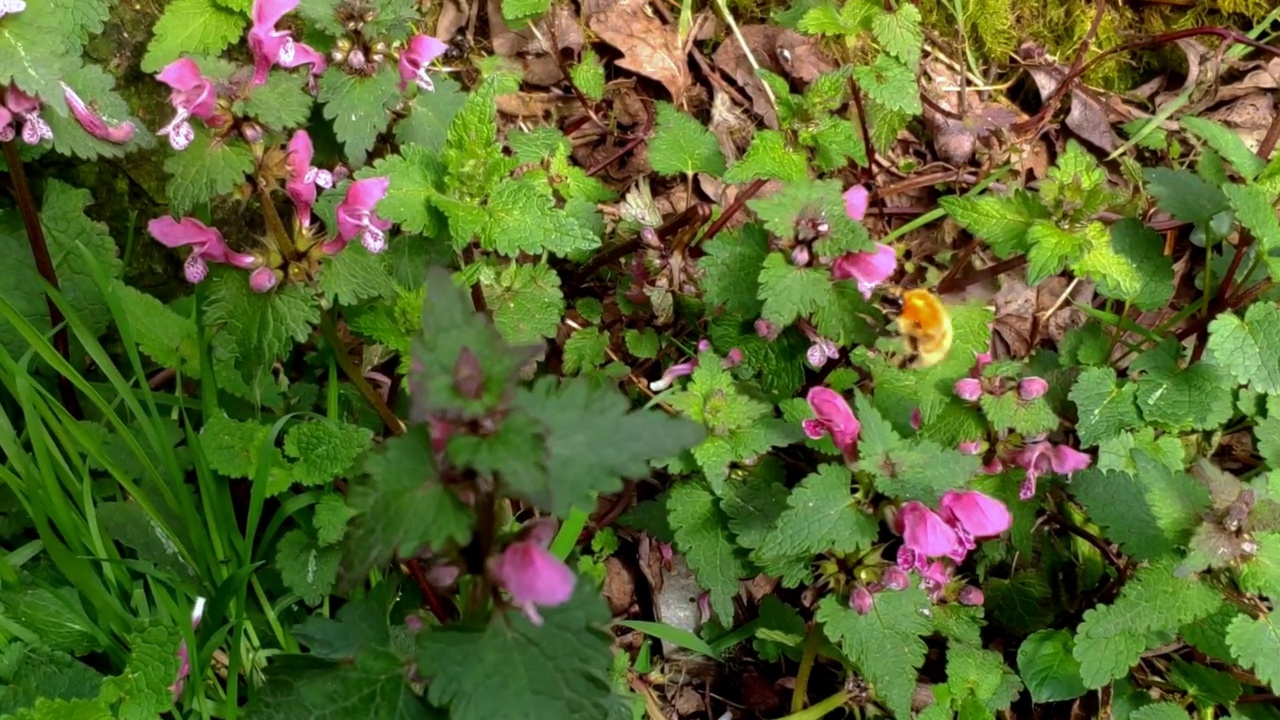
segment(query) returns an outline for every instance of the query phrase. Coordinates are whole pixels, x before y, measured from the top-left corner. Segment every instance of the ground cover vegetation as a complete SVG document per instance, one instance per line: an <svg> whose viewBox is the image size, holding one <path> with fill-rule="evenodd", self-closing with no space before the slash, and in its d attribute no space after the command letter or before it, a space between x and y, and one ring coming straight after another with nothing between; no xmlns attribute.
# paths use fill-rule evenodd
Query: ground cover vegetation
<svg viewBox="0 0 1280 720"><path fill-rule="evenodd" d="M494 720L817 718L1280 719L1280 212L1280 11L1264 0L793 0L0 0L0 140L7 168L0 215L0 712L2 720Z"/></svg>

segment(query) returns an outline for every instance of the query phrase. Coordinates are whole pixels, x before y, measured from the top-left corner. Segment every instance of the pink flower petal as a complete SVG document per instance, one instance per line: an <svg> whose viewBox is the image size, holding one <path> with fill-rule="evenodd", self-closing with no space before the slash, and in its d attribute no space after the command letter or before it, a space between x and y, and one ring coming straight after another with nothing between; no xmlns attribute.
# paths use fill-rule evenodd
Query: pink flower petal
<svg viewBox="0 0 1280 720"><path fill-rule="evenodd" d="M940 502L942 518L957 524L973 537L994 537L1008 530L1012 523L1012 518L1005 505L1000 501L977 491L951 491L945 493Z"/></svg>
<svg viewBox="0 0 1280 720"><path fill-rule="evenodd" d="M156 240L167 247L173 248L190 245L203 249L212 245L224 245L223 238L217 229L208 227L195 218L185 217L180 220L175 220L169 216L162 216L149 221L148 231Z"/></svg>
<svg viewBox="0 0 1280 720"><path fill-rule="evenodd" d="M1018 387L1019 397L1024 401L1029 402L1039 398L1046 394L1049 387L1048 382L1041 378L1032 376L1021 380Z"/></svg>
<svg viewBox="0 0 1280 720"><path fill-rule="evenodd" d="M937 514L919 502L911 501L904 505L897 516L901 527L905 545L917 553L927 557L940 557L948 555L958 544L959 540L954 530Z"/></svg>
<svg viewBox="0 0 1280 720"><path fill-rule="evenodd" d="M808 392L806 399L817 420L829 431L836 446L843 452L848 453L852 451L859 437L861 426L849 405L840 394L826 387L816 386Z"/></svg>
<svg viewBox="0 0 1280 720"><path fill-rule="evenodd" d="M314 178L310 181L307 180L313 156L313 146L308 133L304 130L297 130L289 141L287 148L286 165L289 171L289 175L286 181L286 192L293 201L301 224L305 226L310 224L311 211L316 199L317 193Z"/></svg>
<svg viewBox="0 0 1280 720"><path fill-rule="evenodd" d="M413 37L405 50L401 53L398 64L401 79L400 86L401 93L405 91L411 82L417 84L424 89L428 89L425 84L431 83L424 73L425 68L435 59L443 55L448 49L448 45L433 37L424 34Z"/></svg>
<svg viewBox="0 0 1280 720"><path fill-rule="evenodd" d="M869 205L869 193L865 187L861 185L856 185L849 188L843 195L847 215L852 219L856 221L860 221L864 218Z"/></svg>
<svg viewBox="0 0 1280 720"><path fill-rule="evenodd" d="M964 378L957 381L954 386L954 390L956 395L967 402L974 402L981 398L983 391L981 381L975 378Z"/></svg>
<svg viewBox="0 0 1280 720"><path fill-rule="evenodd" d="M859 615L865 615L869 613L873 606L874 598L870 591L864 586L858 586L852 591L850 599L850 607L856 611Z"/></svg>
<svg viewBox="0 0 1280 720"><path fill-rule="evenodd" d="M536 606L557 606L569 600L575 587L576 577L566 565L533 539L527 539L511 543L492 564L491 573L495 581L509 592L515 605L532 612L529 618L537 624L541 619L536 612Z"/></svg>
<svg viewBox="0 0 1280 720"><path fill-rule="evenodd" d="M61 83L64 93L64 97L78 123L93 137L116 144L123 144L129 142L133 137L135 130L133 123L128 122L112 125L105 120L102 115L88 105L65 83Z"/></svg>
<svg viewBox="0 0 1280 720"><path fill-rule="evenodd" d="M1050 463L1053 471L1070 477L1074 472L1085 469L1091 464L1091 455L1073 449L1065 445L1060 445L1055 448L1050 456Z"/></svg>
<svg viewBox="0 0 1280 720"><path fill-rule="evenodd" d="M893 247L877 242L875 251L846 254L832 263L832 277L837 280L855 279L864 297L870 298L871 289L886 281L895 272L897 264L896 252Z"/></svg>

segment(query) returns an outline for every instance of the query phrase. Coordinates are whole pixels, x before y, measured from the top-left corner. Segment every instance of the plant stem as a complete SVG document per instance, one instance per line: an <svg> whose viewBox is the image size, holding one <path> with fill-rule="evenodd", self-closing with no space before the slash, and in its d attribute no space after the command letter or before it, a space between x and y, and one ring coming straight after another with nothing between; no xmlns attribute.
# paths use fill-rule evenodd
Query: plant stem
<svg viewBox="0 0 1280 720"><path fill-rule="evenodd" d="M275 240L282 255L288 260L292 261L300 259L291 238L284 225L270 197L270 193L265 186L260 183L258 189L266 226L269 233Z"/></svg>
<svg viewBox="0 0 1280 720"><path fill-rule="evenodd" d="M781 720L821 720L829 713L843 706L847 700L845 690L841 690L818 703L798 712L794 712Z"/></svg>
<svg viewBox="0 0 1280 720"><path fill-rule="evenodd" d="M803 648L801 662L796 676L791 705L791 713L794 715L803 711L807 692L807 685L817 656L820 639L819 629L816 624L808 632Z"/></svg>
<svg viewBox="0 0 1280 720"><path fill-rule="evenodd" d="M4 153L16 200L23 222L37 270L47 283L55 289L60 289L56 272L43 231L36 203L30 191L15 140L3 142ZM54 329L53 344L58 353L71 364L69 332L63 314L52 298L46 294L46 301L51 325ZM60 395L64 406L73 417L80 419L83 415L79 400L69 378L59 373L57 380Z"/></svg>
<svg viewBox="0 0 1280 720"><path fill-rule="evenodd" d="M359 391L373 407L393 435L401 435L406 431L403 423L370 385L350 358L347 347L338 336L336 324L331 311L327 310L322 313L321 327L323 335L339 365L350 381L354 383Z"/></svg>

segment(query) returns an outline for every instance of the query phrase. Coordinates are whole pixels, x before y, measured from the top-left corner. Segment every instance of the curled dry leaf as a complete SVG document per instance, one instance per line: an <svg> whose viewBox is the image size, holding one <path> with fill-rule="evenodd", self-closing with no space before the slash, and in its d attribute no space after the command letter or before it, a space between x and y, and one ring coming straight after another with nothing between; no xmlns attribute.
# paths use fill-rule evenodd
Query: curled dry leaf
<svg viewBox="0 0 1280 720"><path fill-rule="evenodd" d="M985 100L981 93L969 89L964 92L964 103L961 102L961 77L955 70L935 58L930 58L923 63L922 89L942 108L963 117L956 118L937 111L927 104L924 109L924 122L932 137L935 150L939 158L950 165L959 166L968 163L973 156L979 141L989 136L994 129L1008 127L1019 119L1019 115L1012 109Z"/></svg>
<svg viewBox="0 0 1280 720"><path fill-rule="evenodd" d="M1067 101L1070 107L1065 122L1066 127L1083 140L1106 152L1111 152L1121 144L1112 128L1106 108L1091 92L1083 87L1077 79L1073 80ZM1066 65L1057 63L1026 61L1024 67L1034 80L1042 100L1046 101L1053 95L1071 69ZM1034 46L1024 46L1019 52L1024 59L1041 55Z"/></svg>
<svg viewBox="0 0 1280 720"><path fill-rule="evenodd" d="M1085 319L1084 314L1073 305L1072 301L1084 304L1091 302L1094 292L1092 283L1085 281L1077 283L1068 300L1062 303L1045 323L1038 318L1054 307L1071 282L1060 275L1049 278L1035 287L1028 286L1022 273L1010 273L1005 276L1001 287L994 297L995 317L992 327L993 340L1003 344L1007 356L1014 358L1027 357L1034 349L1037 338L1051 340L1056 346L1069 329L1083 325Z"/></svg>
<svg viewBox="0 0 1280 720"><path fill-rule="evenodd" d="M527 25L517 31L512 30L504 21L501 10L503 0L488 0L487 12L491 39L495 53L501 56L518 60L523 65L523 80L531 85L550 86L562 81L563 76L555 53L570 50L576 54L583 47L584 37L575 13L566 5L555 5L549 13L532 26ZM559 47L547 47L555 42Z"/></svg>
<svg viewBox="0 0 1280 720"><path fill-rule="evenodd" d="M678 106L692 86L692 78L686 56L679 42L676 28L666 25L646 12L647 0L619 0L615 3L594 3L583 9L588 12L588 26L604 41L621 51L624 57L616 62L618 66L656 80L665 86Z"/></svg>
<svg viewBox="0 0 1280 720"><path fill-rule="evenodd" d="M749 25L739 28L758 65L784 77L790 76L805 83L811 82L820 75L836 68L820 54L817 36L811 37L778 27L765 25ZM752 109L769 128L778 129L778 120L762 82L757 76L740 44L733 35L729 33L712 56L713 63L747 92L752 101Z"/></svg>

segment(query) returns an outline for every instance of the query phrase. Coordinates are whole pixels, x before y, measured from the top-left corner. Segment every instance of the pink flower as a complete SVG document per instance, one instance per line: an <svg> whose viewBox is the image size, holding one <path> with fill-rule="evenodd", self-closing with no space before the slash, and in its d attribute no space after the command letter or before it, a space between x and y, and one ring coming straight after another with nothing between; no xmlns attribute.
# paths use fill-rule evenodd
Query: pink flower
<svg viewBox="0 0 1280 720"><path fill-rule="evenodd" d="M344 199L337 207L338 238L323 245L323 252L334 254L344 249L349 241L359 235L364 246L370 253L381 253L386 247L385 231L391 228L392 223L376 215L375 207L386 195L390 181L388 177L374 177L356 181L349 186Z"/></svg>
<svg viewBox="0 0 1280 720"><path fill-rule="evenodd" d="M1020 488L1020 498L1025 501L1035 495L1038 477L1050 471L1070 477L1074 472L1088 467L1092 457L1064 445L1055 446L1048 442L1043 441L1026 445L1013 457L1013 463L1026 470L1025 479Z"/></svg>
<svg viewBox="0 0 1280 720"><path fill-rule="evenodd" d="M827 339L823 338L818 338L809 348L806 352L806 358L811 365L816 369L822 368L828 360L833 360L839 358L839 349L834 343Z"/></svg>
<svg viewBox="0 0 1280 720"><path fill-rule="evenodd" d="M1060 445L1055 448L1051 461L1052 468L1055 472L1065 475L1069 478L1074 472L1085 469L1091 464L1091 456L1086 453L1081 452L1064 445Z"/></svg>
<svg viewBox="0 0 1280 720"><path fill-rule="evenodd" d="M739 348L735 347L730 349L722 362L722 367L729 369L738 366L743 361L744 357L743 351Z"/></svg>
<svg viewBox="0 0 1280 720"><path fill-rule="evenodd" d="M978 440L966 441L958 444L957 449L963 454L972 456L980 453L982 449L982 443Z"/></svg>
<svg viewBox="0 0 1280 720"><path fill-rule="evenodd" d="M984 368L993 361L993 352L989 351L981 353L976 353L975 358L975 364L971 374L975 377L980 376Z"/></svg>
<svg viewBox="0 0 1280 720"><path fill-rule="evenodd" d="M975 378L963 378L955 382L954 388L956 395L967 402L972 402L976 401L982 396L983 392L981 381Z"/></svg>
<svg viewBox="0 0 1280 720"><path fill-rule="evenodd" d="M327 64L322 55L307 45L295 42L289 32L277 30L276 26L285 15L297 7L299 0L255 0L252 9L253 24L248 35L249 46L254 58L255 73L253 79L253 85L263 85L272 66L292 68L310 64L312 76L322 74Z"/></svg>
<svg viewBox="0 0 1280 720"><path fill-rule="evenodd" d="M782 328L772 324L763 319L757 319L754 324L754 328L758 336L763 338L770 342L776 340L780 333Z"/></svg>
<svg viewBox="0 0 1280 720"><path fill-rule="evenodd" d="M171 88L170 103L176 110L176 115L157 135L168 135L171 148L180 151L184 149L194 140L194 130L188 119L193 117L206 121L214 116L217 105L216 91L211 81L203 77L196 63L189 58L181 58L164 67L156 78Z"/></svg>
<svg viewBox="0 0 1280 720"><path fill-rule="evenodd" d="M971 585L967 585L959 591L957 598L962 605L971 606L981 606L984 602L984 594L978 587Z"/></svg>
<svg viewBox="0 0 1280 720"><path fill-rule="evenodd" d="M0 0L0 19L9 14L15 14L26 10L26 4L24 0Z"/></svg>
<svg viewBox="0 0 1280 720"><path fill-rule="evenodd" d="M695 358L688 361L672 365L665 371L660 379L649 383L650 390L654 392L662 392L669 388L677 378L687 376L693 373L698 364L698 360Z"/></svg>
<svg viewBox="0 0 1280 720"><path fill-rule="evenodd" d="M922 426L922 413L918 407L913 409L909 419L909 424L912 429L918 432Z"/></svg>
<svg viewBox="0 0 1280 720"><path fill-rule="evenodd" d="M25 144L34 146L45 140L51 140L53 136L51 128L40 115L42 103L39 99L24 92L11 83L4 94L5 113L0 119L4 121L0 131L0 141L6 142L13 139L15 132L11 124L15 118L23 120L20 133Z"/></svg>
<svg viewBox="0 0 1280 720"><path fill-rule="evenodd" d="M942 517L919 502L912 501L903 505L896 518L896 524L900 527L905 547L913 552L917 566L924 558L948 556L961 544L953 528Z"/></svg>
<svg viewBox="0 0 1280 720"><path fill-rule="evenodd" d="M979 538L996 536L1011 528L1012 518L1005 505L998 500L978 491L962 491L950 490L943 495L939 504L942 517L952 525L959 528L972 537Z"/></svg>
<svg viewBox="0 0 1280 720"><path fill-rule="evenodd" d="M1019 396L1024 401L1029 402L1044 396L1048 389L1048 383L1042 378L1033 376L1022 379L1019 384L1018 388Z"/></svg>
<svg viewBox="0 0 1280 720"><path fill-rule="evenodd" d="M801 267L807 267L812 259L810 251L808 247L804 245L798 245L791 251L791 262L794 266Z"/></svg>
<svg viewBox="0 0 1280 720"><path fill-rule="evenodd" d="M250 273L249 280L250 287L254 292L261 293L267 292L274 288L279 282L281 278L281 274L276 270L265 266L258 268Z"/></svg>
<svg viewBox="0 0 1280 720"><path fill-rule="evenodd" d="M557 606L569 600L575 587L576 577L567 565L546 550L555 534L554 522L536 521L530 527L525 538L511 543L490 565L490 573L497 584L507 590L514 606L521 609L533 624L541 625L543 621L537 606Z"/></svg>
<svg viewBox="0 0 1280 720"><path fill-rule="evenodd" d="M865 217L869 204L869 193L865 187L861 185L856 185L849 188L843 195L845 205L846 213L851 220L860 221Z"/></svg>
<svg viewBox="0 0 1280 720"><path fill-rule="evenodd" d="M294 202L300 224L305 227L310 224L311 211L316 199L317 193L316 187L329 188L333 187L333 175L328 171L317 168L312 165L313 147L309 134L304 130L297 130L287 145L286 165L289 171L289 175L286 181L286 192Z"/></svg>
<svg viewBox="0 0 1280 720"><path fill-rule="evenodd" d="M877 243L875 251L846 254L832 263L832 277L836 280L856 279L858 287L864 298L869 298L873 289L888 279L895 272L897 263L896 252L893 247L882 243Z"/></svg>
<svg viewBox="0 0 1280 720"><path fill-rule="evenodd" d="M245 269L251 268L259 263L258 257L250 254L235 253L227 247L219 231L208 227L194 218L186 217L178 221L166 215L149 221L148 232L160 243L171 248L191 245L192 251L184 264L184 274L189 283L200 283L208 273L207 262L226 263Z"/></svg>
<svg viewBox="0 0 1280 720"><path fill-rule="evenodd" d="M65 83L61 83L66 101L79 124L93 137L116 144L123 144L129 142L133 137L135 130L133 123L127 122L111 126L102 115L87 104Z"/></svg>
<svg viewBox="0 0 1280 720"><path fill-rule="evenodd" d="M838 393L826 387L816 386L807 393L806 399L816 418L803 421L802 427L807 436L813 439L820 439L829 433L835 445L848 458L852 458L861 427L860 423L843 397Z"/></svg>
<svg viewBox="0 0 1280 720"><path fill-rule="evenodd" d="M920 587L926 591L931 601L936 602L941 598L946 586L951 582L951 567L940 561L935 561L919 568L921 580Z"/></svg>
<svg viewBox="0 0 1280 720"><path fill-rule="evenodd" d="M180 667L177 677L169 688L175 703L180 696L185 686L185 682L190 673L191 668L188 649L185 639L180 644L177 654L180 660ZM199 626L206 602L206 598L197 596L191 616L191 623L193 630Z"/></svg>
<svg viewBox="0 0 1280 720"><path fill-rule="evenodd" d="M850 607L856 611L859 615L866 615L871 611L874 600L873 596L869 590L863 586L858 586L852 591L850 599Z"/></svg>
<svg viewBox="0 0 1280 720"><path fill-rule="evenodd" d="M404 92L410 82L414 82L421 89L428 92L434 92L434 85L427 72L428 64L445 53L448 49L447 45L439 40L427 35L417 35L410 40L407 48L400 53L399 63L400 83L400 91Z"/></svg>

